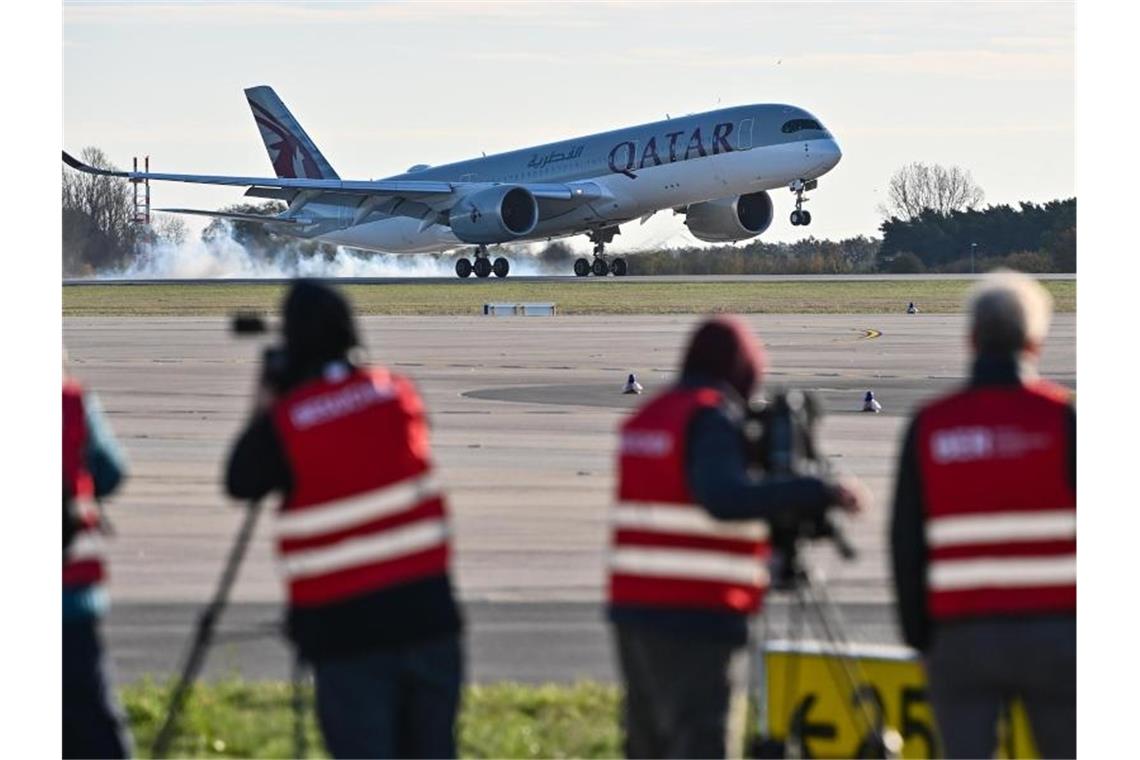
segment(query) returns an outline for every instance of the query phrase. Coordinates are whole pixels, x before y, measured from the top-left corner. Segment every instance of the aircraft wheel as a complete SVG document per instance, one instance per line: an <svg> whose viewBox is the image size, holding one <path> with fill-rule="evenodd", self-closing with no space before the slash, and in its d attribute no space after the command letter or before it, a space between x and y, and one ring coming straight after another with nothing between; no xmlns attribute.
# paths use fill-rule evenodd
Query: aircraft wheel
<svg viewBox="0 0 1140 760"><path fill-rule="evenodd" d="M620 277L627 275L627 262L622 258L615 258L611 264L611 270L615 277Z"/></svg>
<svg viewBox="0 0 1140 760"><path fill-rule="evenodd" d="M588 276L590 272L590 262L585 258L578 258L574 264L574 272L576 276L581 277Z"/></svg>
<svg viewBox="0 0 1140 760"><path fill-rule="evenodd" d="M487 278L491 273L492 269L492 265L489 259L485 258L479 258L475 260L473 267L475 275L480 278Z"/></svg>
<svg viewBox="0 0 1140 760"><path fill-rule="evenodd" d="M806 226L811 224L811 213L805 210L801 212L801 224Z"/></svg>
<svg viewBox="0 0 1140 760"><path fill-rule="evenodd" d="M605 277L609 272L609 266L605 259L599 257L594 259L591 269L594 275L600 277Z"/></svg>
<svg viewBox="0 0 1140 760"><path fill-rule="evenodd" d="M508 260L503 257L499 257L493 262L492 269L495 276L501 278L505 278L508 274L510 270L510 265Z"/></svg>
<svg viewBox="0 0 1140 760"><path fill-rule="evenodd" d="M793 226L797 226L801 225L802 221L802 212L799 210L793 210L790 215L790 221Z"/></svg>
<svg viewBox="0 0 1140 760"><path fill-rule="evenodd" d="M457 275L461 278L468 278L472 272L472 264L470 260L465 258L459 258L455 264L455 270Z"/></svg>

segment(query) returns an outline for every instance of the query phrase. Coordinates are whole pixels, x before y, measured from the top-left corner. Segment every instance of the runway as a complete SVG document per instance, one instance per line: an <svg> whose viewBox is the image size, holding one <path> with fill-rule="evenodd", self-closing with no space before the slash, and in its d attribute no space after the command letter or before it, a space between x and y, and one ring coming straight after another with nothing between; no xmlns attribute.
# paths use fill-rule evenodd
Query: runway
<svg viewBox="0 0 1140 760"><path fill-rule="evenodd" d="M360 320L364 339L374 359L411 376L420 387L432 417L434 450L452 501L456 581L468 613L470 671L476 679L566 680L613 677L601 608L616 428L635 400L620 393L626 374L634 371L650 393L667 385L696 316L560 317L492 320L474 317L370 317ZM68 318L63 332L75 373L98 392L114 429L130 455L133 477L108 508L117 529L111 552L113 610L107 634L120 681L147 672L168 672L187 635L195 606L208 598L237 524L239 511L220 494L219 477L228 444L246 418L260 344L230 340L223 318ZM813 549L808 556L830 577L830 587L863 640L890 641L895 637L888 586L885 532L896 449L909 413L917 402L960 383L967 371L963 319L960 315L756 315L745 318L768 345L768 383L817 391L828 413L820 431L832 464L863 479L875 494L873 510L847 527L861 554L854 563L842 564L828 546ZM222 624L228 630L263 632L277 617L281 589L271 559L269 521L263 524L235 592L236 607ZM212 674L233 668L250 677L282 677L286 650L263 639L225 645L214 658ZM1057 314L1041 363L1044 375L1076 388L1075 314ZM866 389L874 389L885 407L881 416L857 412Z"/></svg>
<svg viewBox="0 0 1140 760"><path fill-rule="evenodd" d="M568 272L564 274L534 275L511 275L506 281L520 280L537 283L587 283L603 281L654 283L786 282L899 281L955 281L980 279L983 274L890 274L810 275L658 275L597 278L593 277L577 277ZM122 278L111 276L63 279L63 286L117 285L122 286L153 285L197 285L216 286L221 285L282 284L292 280L272 278L221 278L188 279ZM445 274L435 277L411 277L407 276L319 278L326 282L342 285L348 284L357 285L423 284L461 286L465 284L501 281L494 277L483 279L472 277L464 279ZM1076 274L1060 273L1033 274L1036 280L1076 280Z"/></svg>

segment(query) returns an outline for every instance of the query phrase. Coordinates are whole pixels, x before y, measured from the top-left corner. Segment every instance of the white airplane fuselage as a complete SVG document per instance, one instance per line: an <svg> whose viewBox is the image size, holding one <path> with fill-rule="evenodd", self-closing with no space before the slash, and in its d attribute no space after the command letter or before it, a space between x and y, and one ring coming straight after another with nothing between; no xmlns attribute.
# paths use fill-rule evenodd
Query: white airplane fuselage
<svg viewBox="0 0 1140 760"><path fill-rule="evenodd" d="M816 141L760 146L687 161L680 161L636 170L637 180L622 174L610 173L591 178L611 194L613 199L601 205L591 204L559 217L540 220L533 233L523 240L540 240L577 233L591 227L624 222L659 210L676 208L719 198L787 187L797 179L816 179L834 167L839 159L839 150L831 145L811 145ZM390 217L353 226L315 237L324 242L369 250L397 253L439 252L465 246L446 226L434 225L422 231L420 220L406 217ZM317 210L313 205L314 215L335 215L335 206Z"/></svg>

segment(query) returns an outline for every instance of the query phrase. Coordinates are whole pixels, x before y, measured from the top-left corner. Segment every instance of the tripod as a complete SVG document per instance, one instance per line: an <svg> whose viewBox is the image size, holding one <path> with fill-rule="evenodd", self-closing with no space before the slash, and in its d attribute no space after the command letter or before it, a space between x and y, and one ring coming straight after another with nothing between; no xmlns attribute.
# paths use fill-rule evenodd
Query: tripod
<svg viewBox="0 0 1140 760"><path fill-rule="evenodd" d="M173 739L179 718L215 637L216 629L253 535L261 509L261 502L253 501L247 508L212 599L199 615L196 628L183 661L179 679L171 693L165 716L152 745L152 755L156 758L166 757ZM294 660L292 672L293 692L291 703L294 719L294 755L301 758L307 756L307 746L304 728L304 698L302 687L304 676L304 664L299 657Z"/></svg>
<svg viewBox="0 0 1140 760"><path fill-rule="evenodd" d="M896 731L884 729L881 704L877 702L877 694L866 686L867 680L858 661L851 658L851 644L845 633L840 611L827 592L826 587L801 560L794 547L785 553L772 589L794 594L794 601L789 613L792 634L786 669L784 704L788 710L786 737L783 743L767 738L756 747L756 757L810 758L805 742L813 734L806 718L806 710L793 711L791 707L799 676L803 629L809 613L813 613L825 638L826 653L834 655L826 660L833 687L838 690L846 689L851 696L849 707L855 723L862 725L863 736L852 756L859 758L894 758L900 756L902 741ZM850 547L839 537L840 551L845 556L853 556Z"/></svg>

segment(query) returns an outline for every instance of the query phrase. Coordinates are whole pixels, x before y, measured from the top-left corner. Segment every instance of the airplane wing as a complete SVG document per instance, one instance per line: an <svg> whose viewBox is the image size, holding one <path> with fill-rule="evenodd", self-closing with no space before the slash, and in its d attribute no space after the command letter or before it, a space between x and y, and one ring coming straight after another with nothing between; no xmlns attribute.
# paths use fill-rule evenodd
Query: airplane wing
<svg viewBox="0 0 1140 760"><path fill-rule="evenodd" d="M76 170L91 174L137 180L170 181L203 184L268 188L323 192L361 196L400 197L416 200L429 196L452 195L460 197L471 190L491 183L472 183L420 180L391 180L349 181L337 179L280 178L201 175L166 173L151 173L100 169L87 165L64 151L62 155L64 163ZM591 200L588 189L564 184L543 183L539 184L523 184L536 198L554 200Z"/></svg>

